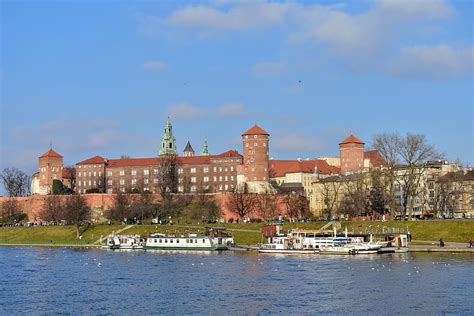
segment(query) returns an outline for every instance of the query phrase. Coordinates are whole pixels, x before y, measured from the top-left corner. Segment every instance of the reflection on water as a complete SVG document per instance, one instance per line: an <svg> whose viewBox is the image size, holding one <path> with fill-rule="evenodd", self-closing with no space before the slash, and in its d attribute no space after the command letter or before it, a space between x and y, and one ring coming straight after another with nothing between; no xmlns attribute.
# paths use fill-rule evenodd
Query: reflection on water
<svg viewBox="0 0 474 316"><path fill-rule="evenodd" d="M154 252L134 251L123 252L94 250L31 248L0 248L0 304L1 314L51 314L64 313L121 314L125 313L142 314L178 314L189 313L206 314L335 313L358 314L375 313L428 314L450 312L460 314L470 314L474 309L472 294L474 290L473 274L474 268L474 256L470 254L397 254L354 256L279 256L261 255L249 252L208 252L158 251Z"/></svg>

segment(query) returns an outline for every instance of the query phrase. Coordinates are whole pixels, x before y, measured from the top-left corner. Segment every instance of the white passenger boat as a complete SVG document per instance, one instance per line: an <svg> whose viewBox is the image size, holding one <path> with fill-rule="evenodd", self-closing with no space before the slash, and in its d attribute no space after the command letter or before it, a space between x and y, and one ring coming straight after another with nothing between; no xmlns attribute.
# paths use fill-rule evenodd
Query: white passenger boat
<svg viewBox="0 0 474 316"><path fill-rule="evenodd" d="M156 233L151 235L146 239L145 248L147 250L201 250L214 251L227 250L228 246L222 238L198 235L196 234L190 234L186 236L182 235L180 236L160 234L161 233Z"/></svg>
<svg viewBox="0 0 474 316"><path fill-rule="evenodd" d="M268 243L260 245L259 250L258 248L259 253L280 254L313 254L317 251L314 249L304 249L294 244L289 244L289 238L285 236L278 236L276 237L272 237L272 240Z"/></svg>
<svg viewBox="0 0 474 316"><path fill-rule="evenodd" d="M112 234L107 237L106 244L102 246L102 248L116 250L114 249L129 250L135 250L144 249L144 240L138 235L120 235Z"/></svg>
<svg viewBox="0 0 474 316"><path fill-rule="evenodd" d="M312 254L316 253L335 254L363 254L376 253L381 246L378 242L364 242L363 237L348 237L346 232L344 237L336 235L335 230L332 236L328 236L328 233L319 231L294 229L285 236L281 234L275 237L270 237L267 244L262 244L259 248L260 253L289 253Z"/></svg>

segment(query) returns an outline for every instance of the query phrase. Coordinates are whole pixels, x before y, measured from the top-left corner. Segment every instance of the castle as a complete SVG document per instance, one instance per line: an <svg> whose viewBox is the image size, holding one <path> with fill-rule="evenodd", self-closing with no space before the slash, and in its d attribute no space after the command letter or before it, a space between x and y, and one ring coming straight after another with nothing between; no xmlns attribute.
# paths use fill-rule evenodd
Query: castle
<svg viewBox="0 0 474 316"><path fill-rule="evenodd" d="M196 155L192 146L188 141L182 155L178 154L172 125L169 117L165 124L158 156L146 158L129 158L111 159L100 156L94 156L79 162L71 169L64 168L63 157L52 148L40 157L38 172L33 175L32 194L51 194L53 180L61 180L64 186L80 194L93 193L141 192L146 191L154 193L157 189L160 161L170 155L176 157L178 180L178 192L207 192L211 193L232 192L245 185L247 192L260 193L271 191L270 181L280 184L282 188L300 192L307 196L311 194L311 185L314 178L360 171L371 166L383 164L383 159L378 152L366 152L362 141L352 134L339 144L341 157L330 157L308 160L270 160L270 134L256 124L242 134L242 154L234 150L229 150L219 154L210 154L206 139L201 155Z"/></svg>

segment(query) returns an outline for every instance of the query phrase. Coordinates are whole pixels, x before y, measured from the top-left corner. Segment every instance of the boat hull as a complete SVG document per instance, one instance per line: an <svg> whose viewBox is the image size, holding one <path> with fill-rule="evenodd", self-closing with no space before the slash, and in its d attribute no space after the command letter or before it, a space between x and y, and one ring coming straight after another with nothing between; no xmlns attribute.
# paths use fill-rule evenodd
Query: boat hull
<svg viewBox="0 0 474 316"><path fill-rule="evenodd" d="M317 251L313 250L307 250L289 249L259 249L258 251L259 253L268 254L293 254L297 255L302 254L309 255L318 253Z"/></svg>
<svg viewBox="0 0 474 316"><path fill-rule="evenodd" d="M228 248L226 247L170 247L152 246L145 246L144 249L147 250L170 250L189 251L221 251L228 250Z"/></svg>

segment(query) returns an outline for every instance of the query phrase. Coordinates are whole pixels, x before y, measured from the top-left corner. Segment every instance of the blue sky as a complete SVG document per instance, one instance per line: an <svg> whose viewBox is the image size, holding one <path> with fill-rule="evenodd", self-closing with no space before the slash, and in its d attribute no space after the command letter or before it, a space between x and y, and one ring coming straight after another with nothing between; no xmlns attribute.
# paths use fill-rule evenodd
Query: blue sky
<svg viewBox="0 0 474 316"><path fill-rule="evenodd" d="M271 133L271 156L279 159L315 157L338 154L338 142L352 132L370 145L372 135L383 132L422 133L452 160L459 158L463 163L474 164L473 141L473 3L469 1L303 1L299 2L214 0L210 1L1 1L1 168L15 166L31 173L37 169L37 157L49 148L49 143L65 157L65 164L70 165L94 155L115 158L120 156L145 157L157 155L164 121L170 114L180 151L189 139L196 151L200 151L206 136L212 153L233 149L241 151L240 134L256 122Z"/></svg>

